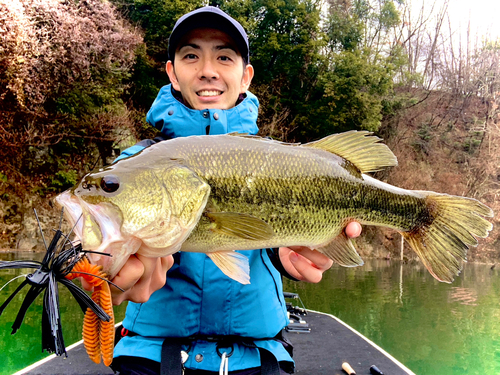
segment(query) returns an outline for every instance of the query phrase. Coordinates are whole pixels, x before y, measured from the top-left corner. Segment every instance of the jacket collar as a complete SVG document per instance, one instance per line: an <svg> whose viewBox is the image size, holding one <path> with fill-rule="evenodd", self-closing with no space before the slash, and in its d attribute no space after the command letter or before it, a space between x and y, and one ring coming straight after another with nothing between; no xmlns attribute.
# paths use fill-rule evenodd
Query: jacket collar
<svg viewBox="0 0 500 375"><path fill-rule="evenodd" d="M258 133L257 120L259 103L257 98L252 93L248 91L242 96L241 101L235 107L225 110L214 109L198 110L194 110L186 106L181 102L182 98L170 85L163 86L147 115L147 121L152 125L162 132L165 138L173 138L181 136L223 134L232 132L236 132L254 134Z"/></svg>

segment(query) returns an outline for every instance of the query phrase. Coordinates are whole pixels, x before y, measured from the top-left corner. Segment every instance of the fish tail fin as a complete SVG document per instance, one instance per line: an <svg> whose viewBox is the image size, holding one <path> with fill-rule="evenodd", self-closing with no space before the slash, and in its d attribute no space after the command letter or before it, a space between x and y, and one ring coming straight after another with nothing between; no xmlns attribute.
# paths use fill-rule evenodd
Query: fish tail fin
<svg viewBox="0 0 500 375"><path fill-rule="evenodd" d="M426 223L413 230L401 233L420 258L431 274L437 279L443 282L451 283L455 276L459 274L466 259L468 247L475 247L478 243L477 238L486 238L494 226L484 217L493 217L493 211L488 207L475 199L428 192L418 192L424 194L428 209L429 217Z"/></svg>

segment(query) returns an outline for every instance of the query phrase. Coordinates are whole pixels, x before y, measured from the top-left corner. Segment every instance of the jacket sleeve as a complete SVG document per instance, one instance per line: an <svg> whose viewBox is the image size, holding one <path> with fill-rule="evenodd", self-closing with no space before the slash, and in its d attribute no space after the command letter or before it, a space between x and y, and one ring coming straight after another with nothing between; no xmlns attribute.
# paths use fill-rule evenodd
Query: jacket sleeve
<svg viewBox="0 0 500 375"><path fill-rule="evenodd" d="M166 139L167 138L161 137L163 136L159 136L152 139L146 139L139 142L135 145L128 148L121 152L121 154L113 161L116 162L120 160L131 156L136 154L137 153L150 146Z"/></svg>

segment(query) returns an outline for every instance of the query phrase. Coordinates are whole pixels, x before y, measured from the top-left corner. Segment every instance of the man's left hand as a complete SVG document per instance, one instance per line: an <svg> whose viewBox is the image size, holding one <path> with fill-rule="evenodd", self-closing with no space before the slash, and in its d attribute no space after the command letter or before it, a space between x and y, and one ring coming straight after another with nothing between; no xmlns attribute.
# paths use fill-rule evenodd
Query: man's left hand
<svg viewBox="0 0 500 375"><path fill-rule="evenodd" d="M281 247L279 250L280 259L285 270L293 277L299 280L314 283L318 283L322 278L323 272L331 268L333 261L325 255L315 250L301 246L295 246L291 247ZM361 225L356 222L350 222L344 231L349 238L354 238L359 236L361 232Z"/></svg>

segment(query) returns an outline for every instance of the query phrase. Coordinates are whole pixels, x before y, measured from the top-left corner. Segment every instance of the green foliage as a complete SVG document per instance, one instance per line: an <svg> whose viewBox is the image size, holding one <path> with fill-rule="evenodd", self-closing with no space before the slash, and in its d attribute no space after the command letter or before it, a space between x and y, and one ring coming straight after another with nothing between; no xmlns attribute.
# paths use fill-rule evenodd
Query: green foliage
<svg viewBox="0 0 500 375"><path fill-rule="evenodd" d="M358 51L353 52L345 51L332 57L334 61L334 68L324 76L325 84L325 97L329 99L329 105L332 110L332 115L336 118L337 126L344 129L352 128L352 127L374 131L378 129L382 115L382 98L392 87L391 77L386 67L380 64L373 64L368 61L365 55Z"/></svg>
<svg viewBox="0 0 500 375"><path fill-rule="evenodd" d="M411 143L412 147L417 151L425 155L429 155L431 151L430 146L431 148L431 143L435 136L432 127L429 122L423 122L418 128L415 132L418 138Z"/></svg>
<svg viewBox="0 0 500 375"><path fill-rule="evenodd" d="M318 25L320 17L319 9L310 1L290 0L259 0L255 2L256 10L260 16L259 22L250 33L251 40L252 62L257 72L256 83L269 83L278 76L285 74L291 78L299 79L306 78L309 66L315 64L319 58L318 50L323 44L322 39L316 38L320 31ZM303 85L303 79L297 84Z"/></svg>
<svg viewBox="0 0 500 375"><path fill-rule="evenodd" d="M478 151L484 137L484 131L476 130L472 130L471 132L470 130L468 135L465 139L463 145L463 150L471 155Z"/></svg>
<svg viewBox="0 0 500 375"><path fill-rule="evenodd" d="M56 191L60 191L71 187L75 185L78 181L78 174L76 170L70 169L68 170L61 170L56 173L51 182L51 186L55 188Z"/></svg>
<svg viewBox="0 0 500 375"><path fill-rule="evenodd" d="M362 40L364 26L357 17L355 17L346 12L332 12L329 17L327 27L327 33L329 45L332 51L352 50L356 49Z"/></svg>
<svg viewBox="0 0 500 375"><path fill-rule="evenodd" d="M384 1L381 7L380 12L378 16L378 21L382 28L387 29L397 26L400 22L399 13L396 8L393 1Z"/></svg>
<svg viewBox="0 0 500 375"><path fill-rule="evenodd" d="M367 1L355 1L351 3L331 1L327 22L320 28L320 10L313 1L267 2L263 1L260 20L252 46L252 63L256 69L257 95L266 106L261 114L260 127L274 136L288 140L305 141L343 130L360 129L378 130L382 116L383 102L392 90L392 83L396 68L405 63L401 50L386 55L380 54L374 58L372 50L363 44L365 24L375 15ZM384 15L378 15L387 27L392 27L400 19L392 3L383 7Z"/></svg>
<svg viewBox="0 0 500 375"><path fill-rule="evenodd" d="M160 68L164 65L157 64L153 58L147 54L145 45L141 45L136 52L136 61L131 79L131 88L129 89L128 96L132 101L135 108L147 111L156 97L159 90L166 82L167 76L163 69Z"/></svg>

